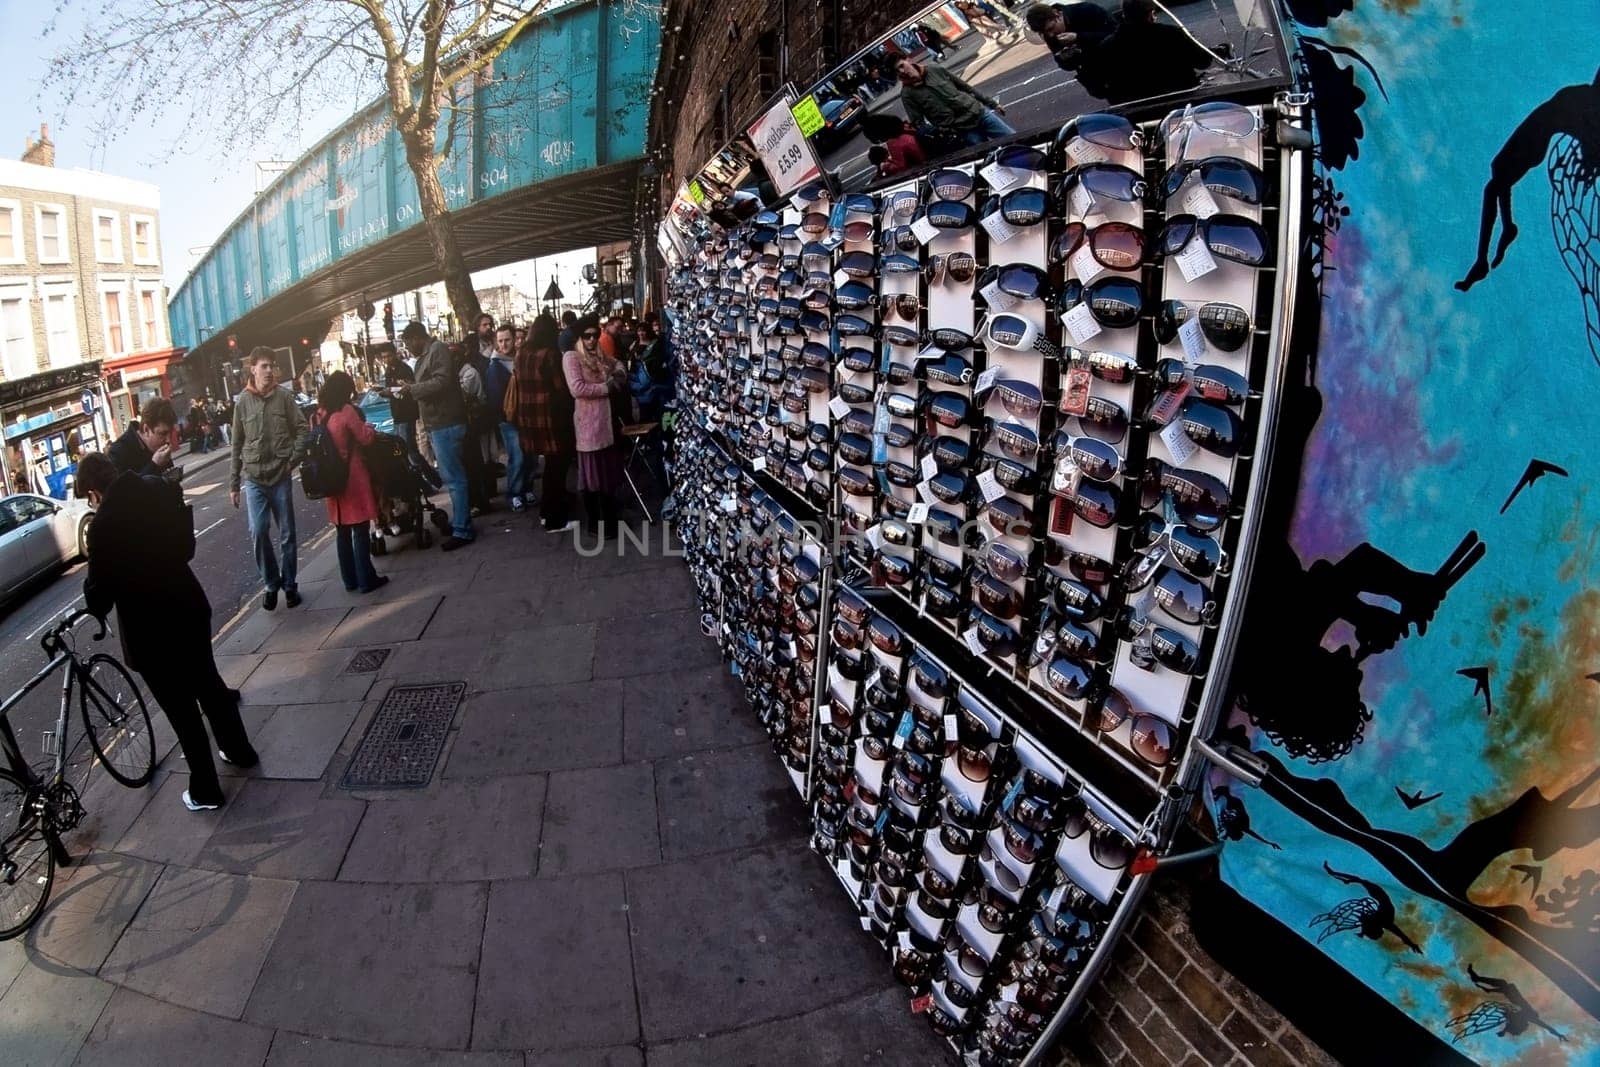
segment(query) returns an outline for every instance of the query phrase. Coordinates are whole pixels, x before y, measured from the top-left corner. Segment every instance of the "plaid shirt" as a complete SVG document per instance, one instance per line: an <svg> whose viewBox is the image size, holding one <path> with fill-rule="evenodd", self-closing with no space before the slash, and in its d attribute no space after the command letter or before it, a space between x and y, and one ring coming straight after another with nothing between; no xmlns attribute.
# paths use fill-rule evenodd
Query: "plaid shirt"
<svg viewBox="0 0 1600 1067"><path fill-rule="evenodd" d="M560 355L552 349L544 349L531 353L519 353L515 361L513 378L507 391L514 390L515 401L514 418L524 451L546 455L575 452L574 403L562 369Z"/></svg>

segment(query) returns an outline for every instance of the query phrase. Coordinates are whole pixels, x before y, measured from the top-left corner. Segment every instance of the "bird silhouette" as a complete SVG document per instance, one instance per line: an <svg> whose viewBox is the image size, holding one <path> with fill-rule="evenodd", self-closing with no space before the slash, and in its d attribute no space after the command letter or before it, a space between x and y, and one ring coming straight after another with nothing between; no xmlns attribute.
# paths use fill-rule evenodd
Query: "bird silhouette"
<svg viewBox="0 0 1600 1067"><path fill-rule="evenodd" d="M1537 864L1511 864L1510 869L1521 874L1523 884L1531 883L1530 896L1537 894L1542 878L1542 867Z"/></svg>
<svg viewBox="0 0 1600 1067"><path fill-rule="evenodd" d="M1488 685L1489 669L1488 665L1459 669L1456 674L1475 680L1474 696L1480 694L1484 697L1486 708L1486 715L1492 716L1494 712L1491 693Z"/></svg>
<svg viewBox="0 0 1600 1067"><path fill-rule="evenodd" d="M1425 796L1419 791L1408 794L1395 785L1395 791L1408 810L1413 809L1432 802L1442 796L1442 792L1438 792Z"/></svg>
<svg viewBox="0 0 1600 1067"><path fill-rule="evenodd" d="M1500 514L1504 514L1524 488L1530 486L1538 479L1546 474L1554 474L1565 478L1569 474L1564 468L1537 458L1530 460L1523 474L1500 510Z"/></svg>

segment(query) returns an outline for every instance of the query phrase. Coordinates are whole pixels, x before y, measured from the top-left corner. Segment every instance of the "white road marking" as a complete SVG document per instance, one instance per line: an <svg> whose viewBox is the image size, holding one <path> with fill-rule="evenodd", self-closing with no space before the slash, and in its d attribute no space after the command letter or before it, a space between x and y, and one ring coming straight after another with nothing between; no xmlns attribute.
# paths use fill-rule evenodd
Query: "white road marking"
<svg viewBox="0 0 1600 1067"><path fill-rule="evenodd" d="M196 538L202 537L208 532L227 520L227 516L222 517L217 520L196 533Z"/></svg>

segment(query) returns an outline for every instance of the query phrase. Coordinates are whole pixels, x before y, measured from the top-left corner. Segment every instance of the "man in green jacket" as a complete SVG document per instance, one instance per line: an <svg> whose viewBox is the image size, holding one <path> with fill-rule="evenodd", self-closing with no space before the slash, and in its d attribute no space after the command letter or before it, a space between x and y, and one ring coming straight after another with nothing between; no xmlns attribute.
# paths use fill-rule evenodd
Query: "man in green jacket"
<svg viewBox="0 0 1600 1067"><path fill-rule="evenodd" d="M959 77L936 65L919 64L904 56L896 64L895 69L901 85L901 100L907 115L913 124L944 135L958 137L971 146L1014 135L1017 131L999 117L1005 112L995 99L979 92Z"/></svg>
<svg viewBox="0 0 1600 1067"><path fill-rule="evenodd" d="M286 606L293 608L302 602L297 590L297 546L291 470L302 460L307 424L290 391L276 386L277 355L272 348L257 345L247 359L247 386L236 398L231 431L231 502L238 508L242 490L248 505L248 516L256 563L265 585L264 609L275 610L279 589L284 590ZM275 521L279 532L278 552L275 557L270 524Z"/></svg>

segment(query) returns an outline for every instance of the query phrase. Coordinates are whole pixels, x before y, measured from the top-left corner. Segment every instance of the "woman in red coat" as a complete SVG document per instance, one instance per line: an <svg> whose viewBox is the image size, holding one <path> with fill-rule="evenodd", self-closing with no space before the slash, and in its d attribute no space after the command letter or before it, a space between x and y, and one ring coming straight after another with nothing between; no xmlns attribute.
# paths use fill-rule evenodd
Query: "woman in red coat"
<svg viewBox="0 0 1600 1067"><path fill-rule="evenodd" d="M354 385L350 376L341 370L327 376L318 394L321 418L349 472L343 491L326 498L330 522L337 527L337 557L344 586L348 591L371 592L388 583L389 578L376 575L371 562L368 524L378 517L378 497L361 449L373 442L377 432L366 421L360 408L353 404Z"/></svg>

